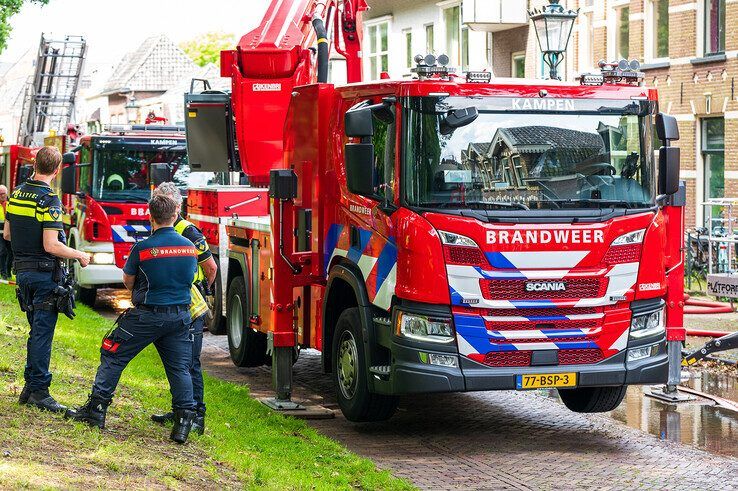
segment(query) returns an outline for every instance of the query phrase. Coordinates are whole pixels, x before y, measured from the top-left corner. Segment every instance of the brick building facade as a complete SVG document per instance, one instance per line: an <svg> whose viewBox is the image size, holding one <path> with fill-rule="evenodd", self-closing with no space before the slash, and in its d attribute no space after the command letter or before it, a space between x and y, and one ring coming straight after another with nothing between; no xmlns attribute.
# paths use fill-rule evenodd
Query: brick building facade
<svg viewBox="0 0 738 491"><path fill-rule="evenodd" d="M682 157L682 176L688 187L687 228L702 225L705 217L701 203L711 197L738 197L738 153L724 150L738 147L738 96L735 85L738 74L738 0L569 0L568 7L581 9L569 52L575 72L589 71L599 59L616 60L620 55L642 61L647 85L659 88L660 110L675 116L679 123L681 139L678 143Z"/></svg>

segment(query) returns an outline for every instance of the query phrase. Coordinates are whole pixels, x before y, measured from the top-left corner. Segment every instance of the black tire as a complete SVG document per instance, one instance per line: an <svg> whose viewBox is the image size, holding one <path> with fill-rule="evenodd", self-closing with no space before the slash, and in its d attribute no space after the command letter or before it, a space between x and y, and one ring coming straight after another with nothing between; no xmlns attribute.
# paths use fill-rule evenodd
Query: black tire
<svg viewBox="0 0 738 491"><path fill-rule="evenodd" d="M616 409L622 401L627 391L627 386L606 387L587 387L571 389L558 389L559 396L566 407L572 411L580 413L588 413L607 412Z"/></svg>
<svg viewBox="0 0 738 491"><path fill-rule="evenodd" d="M232 280L228 289L227 308L227 319L226 323L230 356L234 364L239 367L257 367L264 364L266 356L267 339L266 335L251 328L248 320L249 304L248 295L243 277L238 276Z"/></svg>
<svg viewBox="0 0 738 491"><path fill-rule="evenodd" d="M362 333L360 316L358 308L351 308L342 312L338 320L333 338L332 353L332 374L339 406L346 419L356 422L371 421L382 421L391 417L397 409L399 397L373 393L368 390L368 378ZM351 346L353 342L353 353Z"/></svg>
<svg viewBox="0 0 738 491"><path fill-rule="evenodd" d="M226 334L226 319L222 314L222 287L220 271L220 266L218 269L214 285L214 294L212 304L209 304L211 314L206 325L209 332L214 335L222 335Z"/></svg>
<svg viewBox="0 0 738 491"><path fill-rule="evenodd" d="M91 307L95 306L97 294L97 287L85 288L78 285L75 271L76 264L76 260L68 260L67 265L68 273L74 281L74 288L75 300ZM74 242L70 240L68 246L71 248L76 249Z"/></svg>
<svg viewBox="0 0 738 491"><path fill-rule="evenodd" d="M77 287L77 296L80 302L93 308L96 302L97 292L97 288L89 288Z"/></svg>

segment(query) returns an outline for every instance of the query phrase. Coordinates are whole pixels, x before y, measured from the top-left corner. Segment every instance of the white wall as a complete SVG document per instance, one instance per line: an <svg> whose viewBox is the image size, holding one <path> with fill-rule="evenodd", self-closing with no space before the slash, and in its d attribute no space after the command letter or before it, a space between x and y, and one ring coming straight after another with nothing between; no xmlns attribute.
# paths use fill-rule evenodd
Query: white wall
<svg viewBox="0 0 738 491"><path fill-rule="evenodd" d="M412 33L412 50L413 56L417 54L426 54L426 42L425 25L434 23L434 43L436 56L445 53L445 29L442 12L445 6L460 4L462 2L440 2L430 1L422 4L408 6L398 5L389 16L383 16L378 19L387 18L389 23L388 43L389 47L389 73L392 78L399 78L412 75L406 66L405 38L404 33L406 29L410 29ZM469 68L473 70L479 70L487 68L486 54L486 33L469 30ZM377 22L372 18L365 18L364 39L365 48L364 55L364 72L367 77L370 72L366 46L369 40L367 27ZM455 66L457 73L461 73L461 66Z"/></svg>

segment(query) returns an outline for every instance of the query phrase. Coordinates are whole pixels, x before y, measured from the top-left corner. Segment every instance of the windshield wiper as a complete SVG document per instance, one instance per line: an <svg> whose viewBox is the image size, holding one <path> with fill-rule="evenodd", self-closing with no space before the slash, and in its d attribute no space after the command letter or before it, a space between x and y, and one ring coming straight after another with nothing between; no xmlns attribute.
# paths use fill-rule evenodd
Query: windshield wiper
<svg viewBox="0 0 738 491"><path fill-rule="evenodd" d="M485 208L486 207L495 207L514 208L529 211L529 207L522 203L502 201L491 201L487 202L468 202L465 204L469 207Z"/></svg>
<svg viewBox="0 0 738 491"><path fill-rule="evenodd" d="M538 203L544 204L547 202L551 202L562 205L571 204L579 204L619 206L623 207L627 209L633 208L633 203L627 201L621 200L597 199L591 199L583 198L581 199L556 199L540 201Z"/></svg>
<svg viewBox="0 0 738 491"><path fill-rule="evenodd" d="M471 201L473 202L429 202L419 203L417 206L429 208L458 208L479 209L483 209L489 207L496 207L513 208L525 210L529 210L529 207L522 203L506 202L495 201L485 202Z"/></svg>

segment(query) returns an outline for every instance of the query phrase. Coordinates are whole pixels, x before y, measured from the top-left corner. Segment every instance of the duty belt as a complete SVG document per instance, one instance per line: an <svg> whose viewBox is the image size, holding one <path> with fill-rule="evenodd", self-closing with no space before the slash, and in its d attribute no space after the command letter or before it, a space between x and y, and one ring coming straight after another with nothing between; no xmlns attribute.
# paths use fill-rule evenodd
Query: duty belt
<svg viewBox="0 0 738 491"><path fill-rule="evenodd" d="M14 263L14 267L16 272L32 271L51 272L54 270L55 264L55 260L16 260Z"/></svg>
<svg viewBox="0 0 738 491"><path fill-rule="evenodd" d="M167 305L163 306L142 304L135 306L135 308L146 311L150 312L159 313L180 313L189 310L189 305Z"/></svg>

